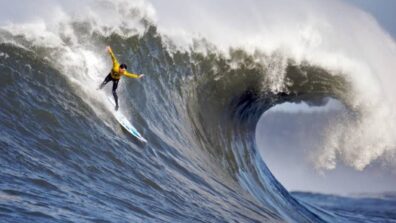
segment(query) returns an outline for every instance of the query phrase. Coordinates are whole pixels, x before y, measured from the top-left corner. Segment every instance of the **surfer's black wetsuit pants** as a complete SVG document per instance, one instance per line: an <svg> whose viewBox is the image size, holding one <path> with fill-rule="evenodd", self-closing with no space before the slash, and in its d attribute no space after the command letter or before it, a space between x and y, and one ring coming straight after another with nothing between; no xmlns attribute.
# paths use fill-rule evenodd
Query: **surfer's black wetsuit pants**
<svg viewBox="0 0 396 223"><path fill-rule="evenodd" d="M102 89L109 81L113 81L113 86L112 91L115 101L116 105L116 109L118 109L118 96L116 92L116 90L118 86L119 79L115 79L111 77L111 73L109 73L109 74L101 84L99 88L100 89Z"/></svg>

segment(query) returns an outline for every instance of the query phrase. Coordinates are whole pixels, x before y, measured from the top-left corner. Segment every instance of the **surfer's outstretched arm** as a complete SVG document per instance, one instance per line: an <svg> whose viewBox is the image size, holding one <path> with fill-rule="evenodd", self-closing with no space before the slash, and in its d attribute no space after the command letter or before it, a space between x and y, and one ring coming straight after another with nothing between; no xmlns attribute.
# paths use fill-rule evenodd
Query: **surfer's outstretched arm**
<svg viewBox="0 0 396 223"><path fill-rule="evenodd" d="M139 74L141 75L132 73L127 72L126 71L124 75L130 78L135 78L139 79L145 75L141 74Z"/></svg>
<svg viewBox="0 0 396 223"><path fill-rule="evenodd" d="M106 48L111 57L113 64L113 69L117 68L119 67L119 63L112 50L110 46L109 46Z"/></svg>

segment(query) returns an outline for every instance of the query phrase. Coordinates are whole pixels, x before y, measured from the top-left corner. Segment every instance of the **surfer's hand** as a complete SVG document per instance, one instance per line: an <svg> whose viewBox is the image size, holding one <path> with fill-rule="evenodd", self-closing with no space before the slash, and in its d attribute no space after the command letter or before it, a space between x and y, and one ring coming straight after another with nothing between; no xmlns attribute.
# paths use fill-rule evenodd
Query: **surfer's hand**
<svg viewBox="0 0 396 223"><path fill-rule="evenodd" d="M110 46L107 46L106 49L106 51L110 53L111 51L112 53L112 50Z"/></svg>
<svg viewBox="0 0 396 223"><path fill-rule="evenodd" d="M144 74L140 74L138 78L140 79L141 78L145 75Z"/></svg>

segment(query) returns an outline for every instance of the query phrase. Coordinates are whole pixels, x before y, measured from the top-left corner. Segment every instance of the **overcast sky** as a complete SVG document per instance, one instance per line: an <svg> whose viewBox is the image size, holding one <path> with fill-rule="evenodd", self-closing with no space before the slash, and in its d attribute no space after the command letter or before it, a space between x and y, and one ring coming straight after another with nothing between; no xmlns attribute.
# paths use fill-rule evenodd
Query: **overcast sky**
<svg viewBox="0 0 396 223"><path fill-rule="evenodd" d="M374 16L380 25L392 35L395 40L396 38L396 0L343 0L346 2L355 5L369 13Z"/></svg>

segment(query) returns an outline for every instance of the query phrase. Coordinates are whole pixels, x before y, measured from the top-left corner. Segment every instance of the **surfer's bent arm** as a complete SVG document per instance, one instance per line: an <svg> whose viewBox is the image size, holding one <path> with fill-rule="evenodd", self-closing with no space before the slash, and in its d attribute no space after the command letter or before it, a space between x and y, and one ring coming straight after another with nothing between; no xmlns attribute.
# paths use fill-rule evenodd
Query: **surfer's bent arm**
<svg viewBox="0 0 396 223"><path fill-rule="evenodd" d="M124 75L130 78L140 78L140 75L138 74L131 73L127 72L126 71Z"/></svg>

